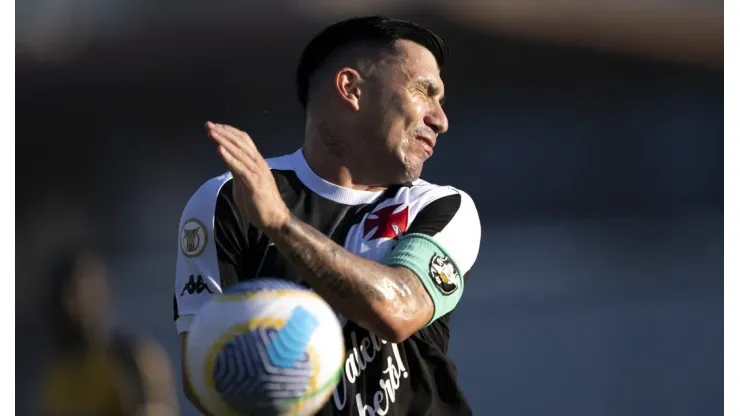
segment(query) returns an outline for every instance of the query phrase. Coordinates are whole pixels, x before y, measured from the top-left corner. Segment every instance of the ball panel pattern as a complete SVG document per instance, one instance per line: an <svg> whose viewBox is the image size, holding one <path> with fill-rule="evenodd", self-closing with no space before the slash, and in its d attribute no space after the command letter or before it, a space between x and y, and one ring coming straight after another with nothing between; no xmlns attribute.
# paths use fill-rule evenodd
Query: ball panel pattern
<svg viewBox="0 0 740 416"><path fill-rule="evenodd" d="M215 296L201 309L193 323L188 339L187 368L194 391L208 409L216 414L235 415L250 414L307 416L314 413L327 401L342 374L345 350L342 330L331 307L316 293L298 284L276 279L255 279L230 287L223 295Z"/></svg>

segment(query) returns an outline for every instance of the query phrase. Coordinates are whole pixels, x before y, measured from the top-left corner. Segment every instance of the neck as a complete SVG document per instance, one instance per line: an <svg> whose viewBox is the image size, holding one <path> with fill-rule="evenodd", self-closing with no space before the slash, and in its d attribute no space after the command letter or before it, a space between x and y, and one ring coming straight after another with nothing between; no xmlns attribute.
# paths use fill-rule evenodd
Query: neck
<svg viewBox="0 0 740 416"><path fill-rule="evenodd" d="M329 182L345 188L364 191L379 191L387 188L383 186L371 185L363 182L353 169L357 164L353 163L354 155L350 144L333 134L325 123L318 123L315 127L308 123L303 149L303 154L307 163L316 175Z"/></svg>

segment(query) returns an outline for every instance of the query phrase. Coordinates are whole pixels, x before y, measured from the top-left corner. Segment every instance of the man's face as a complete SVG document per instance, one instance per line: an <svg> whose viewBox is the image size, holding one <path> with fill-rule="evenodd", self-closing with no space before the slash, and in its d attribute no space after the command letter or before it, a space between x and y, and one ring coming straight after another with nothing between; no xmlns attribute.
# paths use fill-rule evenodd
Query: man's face
<svg viewBox="0 0 740 416"><path fill-rule="evenodd" d="M372 162L372 168L391 183L404 183L419 179L423 164L431 155L439 135L447 131L449 122L440 104L444 96L444 87L436 60L432 53L421 45L408 41L399 41L397 45L400 59L385 64L375 72L369 81L365 97L361 97L360 115L361 121L359 135L365 136L367 160Z"/></svg>

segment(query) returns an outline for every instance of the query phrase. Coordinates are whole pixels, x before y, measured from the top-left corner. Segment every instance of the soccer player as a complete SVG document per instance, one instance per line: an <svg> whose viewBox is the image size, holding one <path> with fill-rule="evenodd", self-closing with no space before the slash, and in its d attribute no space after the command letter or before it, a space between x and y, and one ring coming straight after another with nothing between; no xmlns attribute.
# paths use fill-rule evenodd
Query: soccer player
<svg viewBox="0 0 740 416"><path fill-rule="evenodd" d="M432 154L439 136L448 130L448 121L442 106L445 90L439 73L448 51L441 37L412 22L380 17L363 17L335 23L316 36L304 50L297 71L297 92L306 114L304 145L294 153L264 160L247 133L227 125L206 122L206 131L231 172L203 183L187 203L180 221L180 246L176 270L175 319L183 347L191 321L203 303L236 282L257 277L280 277L307 285L323 297L343 320L347 355L344 375L320 415L464 415L472 413L457 383L456 369L447 356L450 316L462 295L466 278L478 254L481 230L476 207L468 194L453 187L432 184L419 179L423 164Z"/></svg>
<svg viewBox="0 0 740 416"><path fill-rule="evenodd" d="M53 282L49 312L52 319L53 354L42 375L39 401L41 415L108 415L165 416L178 414L175 388L169 359L163 349L156 343L115 332L108 326L108 281L103 258L91 251L81 250L61 254L53 265Z"/></svg>

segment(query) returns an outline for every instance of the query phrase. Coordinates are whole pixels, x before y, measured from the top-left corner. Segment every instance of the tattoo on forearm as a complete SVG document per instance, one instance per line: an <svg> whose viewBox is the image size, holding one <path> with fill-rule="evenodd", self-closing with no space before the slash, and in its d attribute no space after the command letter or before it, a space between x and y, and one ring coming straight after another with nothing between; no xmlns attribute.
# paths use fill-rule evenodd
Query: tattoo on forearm
<svg viewBox="0 0 740 416"><path fill-rule="evenodd" d="M426 291L420 281L410 272L390 273L387 266L360 257L347 251L319 231L292 216L290 220L273 239L280 249L316 291L339 302L333 305L343 311L364 311L359 314L365 314L370 309L362 308L368 302L375 307L379 307L398 318L406 320L414 319L423 302L428 302ZM352 318L359 321L364 318L355 314Z"/></svg>
<svg viewBox="0 0 740 416"><path fill-rule="evenodd" d="M384 299L383 295L374 285L362 280L351 280L341 274L341 273L324 266L326 264L336 264L337 261L343 261L339 257L339 250L331 247L319 250L307 245L299 245L292 251L294 264L296 264L306 268L309 273L314 276L317 282L326 286L326 288L336 295L343 298L348 298L355 294L360 294L366 296L370 299L375 301L379 301Z"/></svg>
<svg viewBox="0 0 740 416"><path fill-rule="evenodd" d="M302 238L295 238L296 244L291 251L293 264L305 268L307 272L314 276L317 283L325 285L326 288L339 297L348 298L357 293L374 301L382 301L385 297L383 292L375 282L363 279L352 279L347 276L342 275L341 270L353 272L359 265L352 263L352 257L346 256L338 245L329 238L312 227L306 225L292 217L287 232L304 234L311 241L307 243L301 243ZM319 242L320 248L316 248L315 242Z"/></svg>

